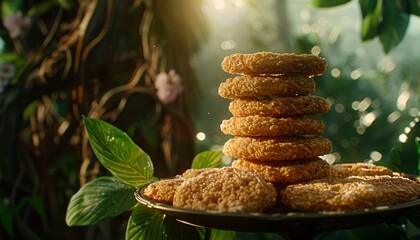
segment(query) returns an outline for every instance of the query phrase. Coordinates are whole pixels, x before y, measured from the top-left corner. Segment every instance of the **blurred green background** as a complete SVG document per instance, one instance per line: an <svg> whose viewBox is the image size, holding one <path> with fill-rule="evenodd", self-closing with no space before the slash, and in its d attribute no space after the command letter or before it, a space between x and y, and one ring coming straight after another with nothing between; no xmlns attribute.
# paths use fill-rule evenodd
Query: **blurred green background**
<svg viewBox="0 0 420 240"><path fill-rule="evenodd" d="M251 53L262 51L318 54L328 60L328 69L322 76L316 77L317 89L315 94L328 99L332 107L329 113L318 117L326 122L325 134L333 143L334 152L324 157L330 162L374 162L406 173L417 174L419 157L415 139L419 136L420 51L418 44L420 37L420 5L414 0L383 1L261 0L176 0L86 1L64 0L2 0L1 4L0 49L0 239L122 239L126 221L125 216L90 227L67 227L64 222L65 211L70 197L84 184L97 176L109 174L98 163L89 147L82 123L82 116L104 119L125 131L143 149L150 155L154 163L156 176L161 177L173 176L189 167L195 154L207 149L221 149L225 141L231 137L222 134L219 128L221 121L231 116L228 110L229 101L217 95L218 85L232 75L223 72L219 64L225 56L238 52ZM182 91L174 93L169 91L178 84L174 78L181 79ZM162 85L155 84L160 72L168 80ZM173 95L173 99L161 99L159 91ZM177 75L169 75L174 69Z"/></svg>
<svg viewBox="0 0 420 240"><path fill-rule="evenodd" d="M231 136L224 136L220 131L219 126L222 120L230 118L228 107L230 100L224 99L217 95L217 89L220 83L232 76L223 72L219 66L224 57L236 52L251 53L261 51L307 53L319 54L328 61L328 69L322 76L316 77L317 89L314 94L327 98L332 105L331 112L320 117L326 122L325 136L332 140L334 148L332 155L328 157L329 161L346 162L380 161L391 165L391 149L404 145L403 158L400 166L401 170L414 174L417 168L417 152L414 138L419 135L419 129L416 125L419 114L420 70L418 66L420 51L415 47L420 35L420 18L412 15L405 35L397 46L386 54L378 37L366 42L361 38L362 18L358 0L331 8L314 8L309 1L265 1L265 4L256 4L250 1L205 1L204 8L210 20L211 37L194 59L194 68L202 90L202 104L196 117L197 131L205 133L206 137L198 146L203 150L212 146L217 149Z"/></svg>

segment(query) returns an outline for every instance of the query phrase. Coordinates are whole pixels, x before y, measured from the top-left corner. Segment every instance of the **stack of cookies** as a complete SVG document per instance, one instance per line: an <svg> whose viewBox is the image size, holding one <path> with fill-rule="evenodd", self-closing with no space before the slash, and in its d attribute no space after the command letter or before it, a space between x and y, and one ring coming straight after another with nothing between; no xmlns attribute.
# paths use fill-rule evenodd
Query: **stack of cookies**
<svg viewBox="0 0 420 240"><path fill-rule="evenodd" d="M234 116L222 122L221 127L222 133L235 136L226 142L223 149L224 154L237 159L232 163L232 167L258 173L265 180L272 183L280 189L288 185L325 177L329 174L330 165L319 157L330 152L332 147L331 142L322 135L325 126L322 121L315 119L311 116L327 113L330 109L330 105L325 99L318 96L311 95L315 90L315 82L313 76L320 75L326 70L327 62L318 56L309 54L282 54L266 52L251 54L233 54L223 59L222 69L228 73L240 75L228 79L219 86L219 95L234 100L230 103L229 110Z"/></svg>
<svg viewBox="0 0 420 240"><path fill-rule="evenodd" d="M219 86L219 94L223 97L233 99L229 108L234 117L221 123L221 129L225 134L234 135L225 145L223 150L226 155L236 158L231 167L196 169L189 169L179 176L169 179L164 179L150 184L143 190L143 195L151 201L168 204L182 208L206 211L229 212L266 212L288 210L305 212L328 211L350 211L367 209L417 200L420 196L420 183L418 179L414 180L398 175L385 167L364 163L330 165L319 157L329 153L332 147L330 141L322 136L325 127L323 122L312 117L330 111L329 103L323 98L311 95L315 90L315 83L312 77L324 73L327 64L325 60L315 55L280 54L263 52L254 54L235 54L225 58L221 66L226 72L240 75L234 78L230 78Z"/></svg>

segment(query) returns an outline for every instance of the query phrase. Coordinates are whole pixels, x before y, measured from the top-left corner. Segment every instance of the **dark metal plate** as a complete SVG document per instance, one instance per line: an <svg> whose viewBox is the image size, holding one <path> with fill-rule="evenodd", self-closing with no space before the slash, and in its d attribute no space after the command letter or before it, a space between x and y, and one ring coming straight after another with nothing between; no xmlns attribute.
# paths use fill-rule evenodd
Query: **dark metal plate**
<svg viewBox="0 0 420 240"><path fill-rule="evenodd" d="M179 221L190 225L208 228L252 232L276 232L285 235L292 234L303 230L314 233L331 230L351 228L370 225L385 222L396 218L401 217L414 210L420 211L420 199L414 201L396 205L379 207L374 209L369 209L361 211L343 212L322 212L304 213L296 212L274 213L225 213L206 211L201 211L182 208L177 207L152 201L143 196L143 191L146 186L135 191L135 197L139 203L151 208L157 209L163 213L173 217Z"/></svg>

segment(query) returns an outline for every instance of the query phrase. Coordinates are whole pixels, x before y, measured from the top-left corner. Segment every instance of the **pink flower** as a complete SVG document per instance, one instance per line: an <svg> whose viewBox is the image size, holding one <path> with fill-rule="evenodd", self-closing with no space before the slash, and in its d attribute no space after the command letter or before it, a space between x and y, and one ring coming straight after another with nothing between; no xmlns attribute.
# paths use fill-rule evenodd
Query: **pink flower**
<svg viewBox="0 0 420 240"><path fill-rule="evenodd" d="M169 73L163 72L159 73L156 77L155 82L155 87L157 91L156 94L157 97L162 103L167 104L174 101L177 97L183 90L183 87L181 81L181 77L174 71L176 70L170 70Z"/></svg>
<svg viewBox="0 0 420 240"><path fill-rule="evenodd" d="M21 11L19 11L5 17L3 20L3 24L5 28L9 31L9 34L12 39L16 39L21 33L22 28L28 28L30 24L30 18L27 16L23 16Z"/></svg>

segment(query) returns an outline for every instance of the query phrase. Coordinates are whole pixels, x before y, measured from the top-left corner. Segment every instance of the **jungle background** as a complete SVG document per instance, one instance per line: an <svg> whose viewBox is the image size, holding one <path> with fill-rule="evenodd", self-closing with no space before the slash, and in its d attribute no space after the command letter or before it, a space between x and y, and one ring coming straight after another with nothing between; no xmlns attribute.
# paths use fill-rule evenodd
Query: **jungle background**
<svg viewBox="0 0 420 240"><path fill-rule="evenodd" d="M230 76L220 69L222 58L236 52L251 53L261 51L307 53L318 54L328 60L328 69L322 76L316 77L317 87L316 95L327 98L332 106L331 112L320 117L326 124L325 136L333 141L334 151L325 158L330 162L361 162L372 161L406 173L417 174L419 161L415 139L419 135L419 73L420 51L417 47L420 37L419 7L415 1L370 1L374 5L364 5L367 1L332 1L334 6L322 4L327 1L291 0L287 1L215 0L159 0L104 1L66 0L2 0L1 4L0 49L0 239L122 239L127 216L105 221L97 225L86 227L67 227L64 220L68 200L81 186L98 176L108 174L97 162L90 148L82 124L82 116L102 119L127 132L138 145L152 157L157 177L173 176L189 167L195 154L203 150L220 149L229 136L221 134L219 127L222 120L230 117L228 110L229 100L217 96L217 89L220 83Z"/></svg>

